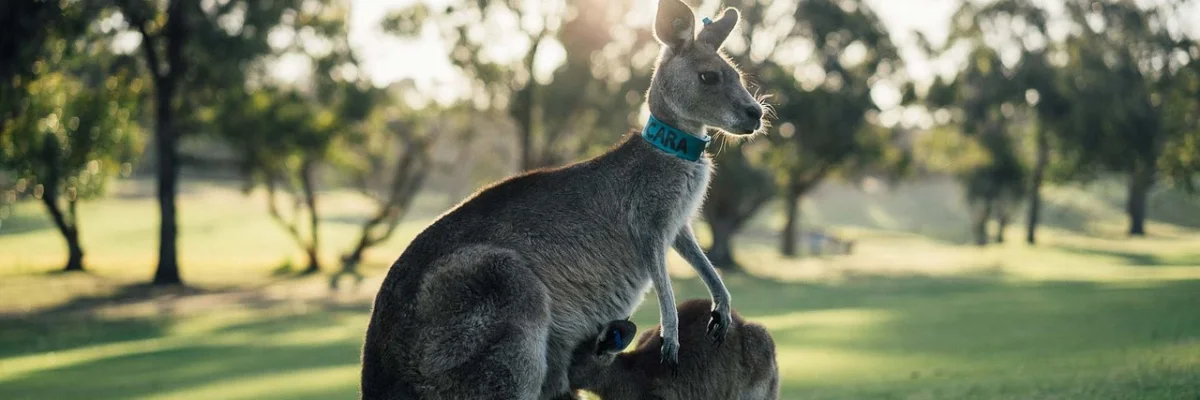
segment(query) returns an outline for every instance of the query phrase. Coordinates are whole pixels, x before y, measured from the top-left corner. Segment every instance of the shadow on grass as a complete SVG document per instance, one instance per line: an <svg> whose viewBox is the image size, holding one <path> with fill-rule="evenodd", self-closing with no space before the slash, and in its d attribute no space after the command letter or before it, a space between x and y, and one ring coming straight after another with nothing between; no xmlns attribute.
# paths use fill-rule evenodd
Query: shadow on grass
<svg viewBox="0 0 1200 400"><path fill-rule="evenodd" d="M1200 253L1166 256L1159 254L1150 254L1142 252L1103 249L1061 245L1058 245L1054 248L1073 254L1089 256L1097 256L1116 259L1120 263L1131 266L1159 267L1164 266L1200 266Z"/></svg>
<svg viewBox="0 0 1200 400"><path fill-rule="evenodd" d="M267 310L290 304L316 308L320 313L369 311L369 304L340 301L333 295L323 298L292 300L271 297L262 290L248 290L244 288L202 289L186 286L159 287L147 284L121 285L116 291L101 295L76 297L65 303L34 312L0 315L0 358L68 350L113 341L137 340L169 335L168 328L180 318L177 314L189 314L196 310L235 306L240 309L255 311ZM140 315L152 313L149 317L127 318L105 318L99 310L117 309L141 306ZM279 322L269 319L243 324L248 327Z"/></svg>
<svg viewBox="0 0 1200 400"><path fill-rule="evenodd" d="M28 354L59 351L111 340L132 340L156 337L164 334L164 327L171 321L167 318L150 318L116 319L104 318L91 311L101 307L204 293L210 292L186 287L160 288L144 284L120 286L115 292L92 296L78 296L63 304L29 313L22 313L0 316L0 357L10 357ZM89 274L85 272L69 272L54 271L46 273L52 275L75 274Z"/></svg>
<svg viewBox="0 0 1200 400"><path fill-rule="evenodd" d="M15 213L7 217L0 221L0 236L21 234L26 233L54 229L54 224L44 212L35 214Z"/></svg>
<svg viewBox="0 0 1200 400"><path fill-rule="evenodd" d="M0 359L25 355L59 351L105 343L152 338L164 335L171 321L167 319L146 318L130 319L108 319L93 315L61 315L55 316L37 315L24 317L10 317L0 319Z"/></svg>
<svg viewBox="0 0 1200 400"><path fill-rule="evenodd" d="M331 340L316 338L309 343L302 340L305 333L345 323L340 318L359 313L326 309L318 313L265 317L243 323L229 325L196 338L166 346L132 350L124 353L98 357L53 368L41 369L7 378L5 384L6 399L74 398L113 399L137 398L167 392L186 392L194 388L211 388L232 381L251 381L277 374L300 373L304 371L332 367L353 367L358 364L361 340L356 336ZM126 334L147 322L138 318L91 326L87 346L97 346L136 338ZM338 382L336 393L305 393L312 396L343 397L353 394L357 386L354 382ZM302 339L279 343L277 335L296 334ZM143 332L142 337L167 335L160 329ZM291 393L285 396L264 398L296 398Z"/></svg>

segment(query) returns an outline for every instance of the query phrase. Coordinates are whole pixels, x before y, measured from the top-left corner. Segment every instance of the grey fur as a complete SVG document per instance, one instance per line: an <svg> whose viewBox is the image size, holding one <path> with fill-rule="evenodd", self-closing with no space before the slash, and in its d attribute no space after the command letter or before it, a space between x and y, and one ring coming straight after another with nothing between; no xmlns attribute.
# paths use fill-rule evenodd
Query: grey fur
<svg viewBox="0 0 1200 400"><path fill-rule="evenodd" d="M613 342L605 340L610 330L619 330L622 337L632 338L634 328L628 321L614 321L600 330L600 336L580 344L574 352L570 375L572 390L586 390L597 394L604 400L635 400L639 399L682 400L770 400L778 398L778 372L773 339L761 325L745 322L736 312L732 313L733 322L729 329L727 343L717 347L703 337L711 303L705 300L692 300L679 305L682 348L680 352L681 367L677 374L665 368L658 362L659 354L657 327L642 334L634 351L619 353L622 348L614 348ZM573 393L562 398L575 398Z"/></svg>
<svg viewBox="0 0 1200 400"><path fill-rule="evenodd" d="M715 301L712 325L714 338L720 340L731 321L728 292L693 238L688 224L702 203L713 165L707 155L696 162L682 160L658 150L634 133L603 155L565 167L525 173L485 188L436 220L413 240L389 271L375 301L363 351L362 395L364 399L545 399L568 392L567 368L575 345L594 335L595 327L630 314L653 283L661 306L675 303L665 264L666 248L675 247L703 277ZM738 134L750 134L761 127L762 110L742 85L736 70L711 46L695 45L690 24L687 31L663 50L647 96L651 112L662 121L689 132L702 133L710 126ZM675 365L679 342L675 307L661 307L663 361ZM658 20L695 20L690 9L678 0L662 0ZM700 84L698 73L717 70L723 75L720 84Z"/></svg>

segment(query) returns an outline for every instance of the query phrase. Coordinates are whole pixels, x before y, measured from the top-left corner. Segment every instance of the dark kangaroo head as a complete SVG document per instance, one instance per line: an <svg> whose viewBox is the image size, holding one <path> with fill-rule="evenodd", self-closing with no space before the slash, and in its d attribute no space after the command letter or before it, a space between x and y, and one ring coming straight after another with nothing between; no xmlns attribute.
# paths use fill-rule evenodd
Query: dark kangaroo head
<svg viewBox="0 0 1200 400"><path fill-rule="evenodd" d="M697 135L703 135L705 128L716 128L729 133L740 135L750 135L763 127L764 108L746 88L741 74L720 51L722 44L739 21L739 12L733 8L727 8L719 19L702 26L698 34L694 33L695 17L690 7L679 0L660 0L654 28L655 36L663 46L656 67L648 94L648 101L651 113L668 124Z"/></svg>
<svg viewBox="0 0 1200 400"><path fill-rule="evenodd" d="M773 339L761 325L746 322L737 313L733 312L733 323L723 344L717 345L705 334L712 306L709 300L692 300L679 304L680 336L679 370L677 375L660 361L661 338L657 327L640 335L634 350L622 353L637 327L627 320L613 321L599 329L597 337L580 344L575 351L569 373L572 390L587 390L595 393L605 400L707 400L768 400L778 398L778 377Z"/></svg>

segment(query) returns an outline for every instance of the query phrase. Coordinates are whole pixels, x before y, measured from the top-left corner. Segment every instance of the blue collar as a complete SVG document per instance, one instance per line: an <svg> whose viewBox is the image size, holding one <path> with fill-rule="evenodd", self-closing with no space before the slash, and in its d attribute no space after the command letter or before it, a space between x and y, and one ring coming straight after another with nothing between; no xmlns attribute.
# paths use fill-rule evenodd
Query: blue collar
<svg viewBox="0 0 1200 400"><path fill-rule="evenodd" d="M666 124L651 115L644 128L641 136L648 142L662 151L688 161L698 161L712 138L706 135L701 138Z"/></svg>

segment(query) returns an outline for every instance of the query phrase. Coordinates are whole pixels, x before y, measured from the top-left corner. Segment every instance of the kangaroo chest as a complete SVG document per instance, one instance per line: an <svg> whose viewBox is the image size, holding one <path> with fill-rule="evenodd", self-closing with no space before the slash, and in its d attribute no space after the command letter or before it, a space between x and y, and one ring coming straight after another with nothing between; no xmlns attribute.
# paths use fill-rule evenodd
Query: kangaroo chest
<svg viewBox="0 0 1200 400"><path fill-rule="evenodd" d="M656 265L665 265L665 258L677 235L696 213L702 202L709 180L711 166L706 158L699 162L689 162L683 166L689 169L665 171L643 170L629 182L627 193L611 206L615 212L593 222L596 226L592 239L562 249L561 265L548 275L564 284L548 285L556 300L552 305L557 332L573 341L576 336L594 334L596 324L629 317L643 299L651 284L651 276ZM645 251L652 251L660 263L650 263Z"/></svg>

